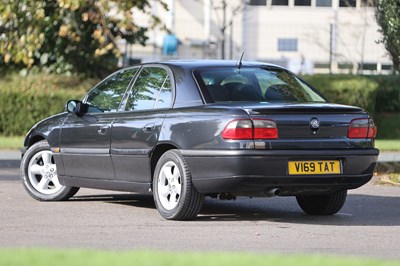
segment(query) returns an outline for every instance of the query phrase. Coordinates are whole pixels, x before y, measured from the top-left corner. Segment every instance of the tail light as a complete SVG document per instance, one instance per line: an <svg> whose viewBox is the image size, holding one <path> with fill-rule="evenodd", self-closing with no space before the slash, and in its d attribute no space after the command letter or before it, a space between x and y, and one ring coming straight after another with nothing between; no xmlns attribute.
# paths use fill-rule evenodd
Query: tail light
<svg viewBox="0 0 400 266"><path fill-rule="evenodd" d="M266 139L278 139L278 131L276 123L274 121L265 119L252 119L254 120L246 119L240 119L238 120L234 120L228 123L228 124L225 128L222 133L222 139L241 140Z"/></svg>
<svg viewBox="0 0 400 266"><path fill-rule="evenodd" d="M355 119L351 121L349 128L348 134L348 138L375 138L377 133L377 129L372 119Z"/></svg>

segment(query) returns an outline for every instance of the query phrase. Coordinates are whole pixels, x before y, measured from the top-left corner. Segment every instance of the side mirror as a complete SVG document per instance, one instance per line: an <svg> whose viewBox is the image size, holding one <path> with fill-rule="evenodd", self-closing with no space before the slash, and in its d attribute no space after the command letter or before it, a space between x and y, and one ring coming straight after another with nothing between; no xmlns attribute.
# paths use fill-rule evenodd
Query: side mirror
<svg viewBox="0 0 400 266"><path fill-rule="evenodd" d="M79 117L83 116L88 110L88 104L86 104L80 101L76 100L69 100L66 104L65 108L67 112L76 114Z"/></svg>

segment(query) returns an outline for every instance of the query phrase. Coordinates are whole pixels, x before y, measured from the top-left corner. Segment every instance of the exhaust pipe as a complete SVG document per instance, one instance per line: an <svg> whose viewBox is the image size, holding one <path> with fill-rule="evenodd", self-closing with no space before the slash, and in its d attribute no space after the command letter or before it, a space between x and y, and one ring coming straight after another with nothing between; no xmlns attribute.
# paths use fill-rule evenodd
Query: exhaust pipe
<svg viewBox="0 0 400 266"><path fill-rule="evenodd" d="M236 196L232 194L228 193L222 193L218 195L219 199L222 200L236 200Z"/></svg>
<svg viewBox="0 0 400 266"><path fill-rule="evenodd" d="M280 190L279 188L275 188L271 189L268 189L264 191L265 195L268 197L274 197L279 195L281 191Z"/></svg>

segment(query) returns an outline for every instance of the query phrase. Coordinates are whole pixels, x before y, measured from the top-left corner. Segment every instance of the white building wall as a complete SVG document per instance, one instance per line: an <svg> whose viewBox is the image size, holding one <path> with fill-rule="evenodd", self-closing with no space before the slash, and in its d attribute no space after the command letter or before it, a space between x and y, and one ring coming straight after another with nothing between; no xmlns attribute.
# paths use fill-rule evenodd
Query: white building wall
<svg viewBox="0 0 400 266"><path fill-rule="evenodd" d="M316 0L312 0L312 6L294 6L294 0L289 0L289 6L271 6L271 0L267 0L267 6L243 6L244 0L225 0L226 6L225 51L225 58L238 59L245 48L245 59L278 62L294 62L314 65L317 72L319 67L324 66L326 72L330 62L331 37L335 40L333 51L333 71L340 72L356 72L359 64L391 64L382 44L376 44L380 37L377 25L375 21L373 8L360 7L361 0L357 0L357 8L338 7L340 0L333 0L333 7L315 7ZM197 58L221 58L221 32L223 17L222 4L224 0L167 0L169 4L173 6L173 11L166 12L158 8L159 16L169 25L174 22L170 29L180 40L180 44L177 57L182 59ZM162 38L166 33L157 31L149 34L152 44L156 38L156 53L146 58L154 60L164 59L161 54ZM277 41L281 38L297 39L297 51L279 51ZM136 55L140 56L141 52L146 50L149 55L149 48L135 47ZM330 26L336 22L336 35L332 33Z"/></svg>

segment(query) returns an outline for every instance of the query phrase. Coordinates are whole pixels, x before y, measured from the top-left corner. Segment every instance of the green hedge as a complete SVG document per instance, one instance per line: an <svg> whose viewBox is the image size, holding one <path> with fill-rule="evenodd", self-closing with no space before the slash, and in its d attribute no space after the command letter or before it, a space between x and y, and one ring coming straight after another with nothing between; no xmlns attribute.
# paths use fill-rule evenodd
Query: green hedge
<svg viewBox="0 0 400 266"><path fill-rule="evenodd" d="M364 76L342 75L321 75L304 76L303 79L317 89L332 102L362 107L372 114L375 114L385 112L400 112L400 75L386 76Z"/></svg>
<svg viewBox="0 0 400 266"><path fill-rule="evenodd" d="M367 110L373 116L378 128L378 139L400 139L400 75L386 76L363 76L341 75L314 75L303 77L306 81L323 93L327 97L329 101L343 104L359 106Z"/></svg>
<svg viewBox="0 0 400 266"><path fill-rule="evenodd" d="M67 100L72 99L80 99L98 80L82 80L77 77L69 77L62 75L49 75L41 74L39 75L34 75L23 78L18 75L9 76L0 81L0 135L10 136L11 135L24 135L37 122L49 116L63 111L64 106Z"/></svg>
<svg viewBox="0 0 400 266"><path fill-rule="evenodd" d="M400 75L395 76L373 76L370 78L378 83L378 92L376 100L376 112L380 113L387 112L395 112L400 113Z"/></svg>
<svg viewBox="0 0 400 266"><path fill-rule="evenodd" d="M23 78L16 74L3 77L0 81L0 135L23 135L36 123L46 117L63 111L65 103L68 99L79 99L99 80L91 79L82 79L76 76L70 77L59 75L36 74ZM332 102L358 106L365 108L373 115L378 125L378 137L389 138L400 138L400 131L399 126L400 122L400 76L362 76L340 75L314 75L302 77L320 91Z"/></svg>

